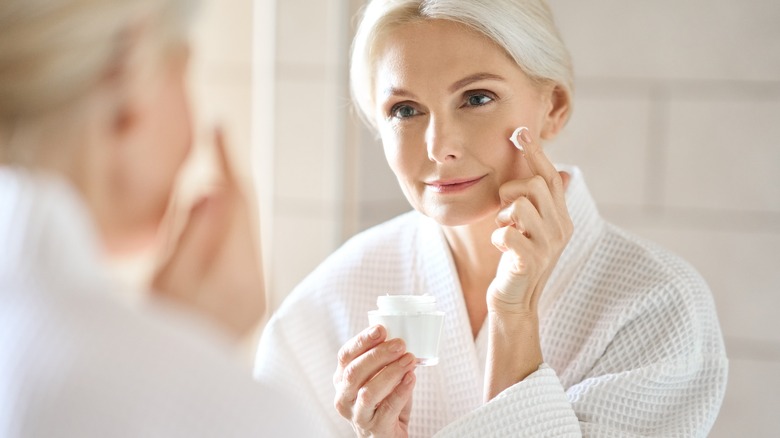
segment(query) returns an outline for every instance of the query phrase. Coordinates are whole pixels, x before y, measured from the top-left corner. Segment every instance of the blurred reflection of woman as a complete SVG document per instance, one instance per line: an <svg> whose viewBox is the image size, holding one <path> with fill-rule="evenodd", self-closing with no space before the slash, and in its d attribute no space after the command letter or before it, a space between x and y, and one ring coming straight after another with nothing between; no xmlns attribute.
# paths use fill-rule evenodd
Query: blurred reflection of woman
<svg viewBox="0 0 780 438"><path fill-rule="evenodd" d="M572 76L569 56L558 35L547 4L540 0L473 1L469 0L374 0L368 4L354 41L351 74L353 96L362 115L380 135L389 164L414 210L352 238L299 285L266 328L260 347L256 372L316 401L329 436L497 436L705 436L715 420L725 389L728 362L709 287L688 264L657 246L606 223L598 213L578 168L552 166L540 143L556 136L571 113ZM401 340L388 340L383 326L367 327L366 312L375 308L377 295L423 293L434 295L446 315L438 366L418 368ZM525 152L521 152L509 140L517 126L528 128L515 135Z"/></svg>
<svg viewBox="0 0 780 438"><path fill-rule="evenodd" d="M291 402L251 379L231 360L221 335L195 322L209 322L225 334L239 336L253 328L265 310L262 277L251 239L247 206L226 163L222 144L223 180L220 188L193 209L173 255L155 279L157 304L139 310L120 301L119 286L106 272L108 256L127 252L153 240L169 201L176 174L191 145L191 126L185 87L187 24L194 2L183 0L4 0L0 5L0 389L0 437L90 436L304 436L299 407L293 420Z"/></svg>

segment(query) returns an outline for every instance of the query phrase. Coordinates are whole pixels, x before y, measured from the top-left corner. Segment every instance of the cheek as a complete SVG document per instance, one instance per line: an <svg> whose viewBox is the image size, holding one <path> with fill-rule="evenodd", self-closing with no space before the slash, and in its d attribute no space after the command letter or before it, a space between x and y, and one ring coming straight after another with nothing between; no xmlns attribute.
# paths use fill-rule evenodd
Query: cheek
<svg viewBox="0 0 780 438"><path fill-rule="evenodd" d="M390 127L384 127L380 133L380 137L382 144L385 158L389 166L400 182L405 179L405 175L408 171L408 160L404 158L406 154L403 147L402 137Z"/></svg>
<svg viewBox="0 0 780 438"><path fill-rule="evenodd" d="M135 171L136 182L133 186L132 193L136 206L136 211L144 216L138 220L154 226L164 214L179 171L189 152L192 139L190 114L185 90L181 82L169 81L161 88L159 95L150 103L147 129L142 136L142 153L137 160L138 167Z"/></svg>

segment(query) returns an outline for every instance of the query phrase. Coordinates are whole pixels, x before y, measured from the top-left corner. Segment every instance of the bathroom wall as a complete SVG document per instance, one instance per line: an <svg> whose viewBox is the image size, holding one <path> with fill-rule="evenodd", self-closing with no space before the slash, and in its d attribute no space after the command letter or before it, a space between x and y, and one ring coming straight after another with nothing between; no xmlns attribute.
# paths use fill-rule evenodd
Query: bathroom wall
<svg viewBox="0 0 780 438"><path fill-rule="evenodd" d="M577 79L574 115L563 134L546 148L556 161L580 165L605 218L679 253L697 267L712 287L731 362L728 392L712 437L767 436L780 429L780 419L773 411L780 403L780 319L775 316L780 304L780 185L774 179L780 171L780 4L773 0L708 0L629 2L617 0L550 0L562 33L573 55ZM384 161L380 145L349 113L346 66L353 12L361 5L358 0L286 0L275 3L274 84L256 83L254 91L271 89L268 99L259 99L260 107L274 108L261 122L273 121L272 147L261 157L270 171L260 180L274 195L261 205L272 226L267 262L273 309L295 284L351 234L409 209Z"/></svg>

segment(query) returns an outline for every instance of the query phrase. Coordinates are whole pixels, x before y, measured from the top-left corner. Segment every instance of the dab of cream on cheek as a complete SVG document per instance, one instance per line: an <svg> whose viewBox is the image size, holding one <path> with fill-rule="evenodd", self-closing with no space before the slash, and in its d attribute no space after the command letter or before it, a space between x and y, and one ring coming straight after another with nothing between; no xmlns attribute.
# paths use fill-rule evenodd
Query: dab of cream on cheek
<svg viewBox="0 0 780 438"><path fill-rule="evenodd" d="M521 132L524 130L527 132L529 132L528 128L523 126L516 128L512 135L509 139L514 145L516 148L522 152L524 152L524 149L522 145L517 140Z"/></svg>
<svg viewBox="0 0 780 438"><path fill-rule="evenodd" d="M388 295L378 297L377 302L378 309L367 312L370 325L382 324L387 331L387 339L400 338L404 340L407 351L413 354L419 366L430 366L435 365L439 362L438 353L439 342L444 320L444 312L437 311L435 297L428 295Z"/></svg>

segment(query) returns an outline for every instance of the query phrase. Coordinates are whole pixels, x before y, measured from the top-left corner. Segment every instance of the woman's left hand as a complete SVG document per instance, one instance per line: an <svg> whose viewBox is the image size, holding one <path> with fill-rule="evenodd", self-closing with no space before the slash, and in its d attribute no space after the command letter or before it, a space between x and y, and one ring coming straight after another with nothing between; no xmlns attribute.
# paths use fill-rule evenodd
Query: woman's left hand
<svg viewBox="0 0 780 438"><path fill-rule="evenodd" d="M527 179L506 182L499 189L502 206L496 220L499 226L492 236L492 243L503 252L496 275L488 290L487 297L489 334L486 370L485 399L490 400L505 389L524 379L536 370L543 361L539 333L537 303L547 281L558 261L573 232L573 225L566 206L564 194L570 175L556 170L539 145L533 142L525 129L520 135L524 145L525 157L534 176Z"/></svg>
<svg viewBox="0 0 780 438"><path fill-rule="evenodd" d="M508 181L499 188L502 208L495 219L499 227L492 235L492 242L503 254L496 275L488 290L488 309L492 312L515 314L536 314L537 302L549 276L572 235L573 227L565 201L565 191L569 177L567 173L557 171L540 146L532 141L527 130L522 130L519 136L524 143L525 157L533 175L529 179Z"/></svg>

